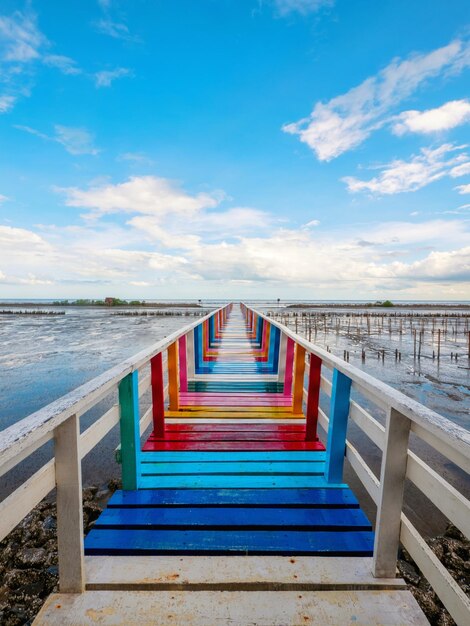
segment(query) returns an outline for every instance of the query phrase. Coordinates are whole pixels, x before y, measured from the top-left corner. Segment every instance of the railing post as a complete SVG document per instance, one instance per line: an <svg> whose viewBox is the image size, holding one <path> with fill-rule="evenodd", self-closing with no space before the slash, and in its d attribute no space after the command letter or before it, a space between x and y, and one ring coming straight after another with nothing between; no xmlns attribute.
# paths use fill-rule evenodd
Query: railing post
<svg viewBox="0 0 470 626"><path fill-rule="evenodd" d="M178 346L176 341L168 347L168 373L169 395L169 409L176 412L179 408L178 377Z"/></svg>
<svg viewBox="0 0 470 626"><path fill-rule="evenodd" d="M349 414L351 379L334 368L333 372L332 387L327 444L325 470L325 480L329 483L340 483L343 479L343 472L345 453L347 426Z"/></svg>
<svg viewBox="0 0 470 626"><path fill-rule="evenodd" d="M386 425L385 440L381 468L379 500L377 506L377 514L374 545L373 568L374 576L391 578L395 577L397 556L399 546L400 526L408 453L408 447L410 428L410 420L391 407L387 416Z"/></svg>
<svg viewBox="0 0 470 626"><path fill-rule="evenodd" d="M306 432L305 441L318 441L317 431L318 414L321 379L321 372L322 360L314 354L310 354L310 363L308 387L307 407L306 414Z"/></svg>
<svg viewBox="0 0 470 626"><path fill-rule="evenodd" d="M186 334L186 343L187 365L187 374L188 380L194 379L195 373L195 360L194 341L195 339L194 334L194 330L192 330Z"/></svg>
<svg viewBox="0 0 470 626"><path fill-rule="evenodd" d="M287 340L285 368L284 385L284 390L283 395L287 397L291 395L292 391L293 369L295 345L294 341L289 337Z"/></svg>
<svg viewBox="0 0 470 626"><path fill-rule="evenodd" d="M57 493L57 527L58 549L59 583L61 593L82 593L85 589L83 522L81 465L79 419L77 415L73 415L56 428L54 441L55 451L55 466Z"/></svg>
<svg viewBox="0 0 470 626"><path fill-rule="evenodd" d="M285 373L286 369L286 357L287 341L287 337L284 332L281 331L279 351L278 366L278 382L284 382Z"/></svg>
<svg viewBox="0 0 470 626"><path fill-rule="evenodd" d="M165 433L164 391L163 364L162 352L160 352L151 359L151 377L152 399L153 432L156 437L163 437Z"/></svg>
<svg viewBox="0 0 470 626"><path fill-rule="evenodd" d="M140 466L140 430L139 409L138 386L138 372L134 371L122 379L119 386L120 422L121 443L122 485L124 490L133 490L138 489Z"/></svg>
<svg viewBox="0 0 470 626"><path fill-rule="evenodd" d="M179 374L180 392L188 392L187 375L187 354L186 335L184 335L179 338L178 343L179 367Z"/></svg>
<svg viewBox="0 0 470 626"><path fill-rule="evenodd" d="M301 413L303 404L303 389L305 369L305 355L306 351L304 347L297 343L295 346L294 373L293 403L292 408L294 413Z"/></svg>

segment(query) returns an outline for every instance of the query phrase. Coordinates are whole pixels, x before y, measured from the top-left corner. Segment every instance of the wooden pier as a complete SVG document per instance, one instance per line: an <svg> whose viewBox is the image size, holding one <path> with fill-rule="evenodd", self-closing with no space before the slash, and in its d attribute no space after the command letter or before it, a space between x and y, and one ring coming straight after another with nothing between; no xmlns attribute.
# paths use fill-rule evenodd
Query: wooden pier
<svg viewBox="0 0 470 626"><path fill-rule="evenodd" d="M428 624L427 620L396 571L397 551L402 542L459 626L470 623L470 601L402 512L404 480L412 481L465 535L470 536L470 502L408 448L411 432L468 473L470 469L470 433L292 332L280 323L244 305L230 304L204 317L13 426L0 433L0 475L5 473L51 438L55 443L54 458L0 504L0 537L4 536L57 485L60 593L50 596L34 623L38 625L99 624L219 625L380 624ZM88 535L84 539L81 500L81 459L118 423L121 435L122 490L115 492ZM346 435L351 420L383 451L380 478L376 477ZM369 520L342 476L346 458L378 507L376 520ZM110 395L118 401L80 435L79 416ZM385 426L372 415L373 405L387 411Z"/></svg>

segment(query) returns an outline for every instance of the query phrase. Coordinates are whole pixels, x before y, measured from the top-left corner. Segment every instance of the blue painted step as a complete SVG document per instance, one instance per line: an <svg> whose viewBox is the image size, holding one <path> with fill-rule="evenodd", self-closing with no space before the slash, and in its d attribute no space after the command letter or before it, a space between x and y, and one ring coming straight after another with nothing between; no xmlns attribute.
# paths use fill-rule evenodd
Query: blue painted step
<svg viewBox="0 0 470 626"><path fill-rule="evenodd" d="M184 507L190 506L195 507L215 506L232 507L265 507L322 508L326 507L351 508L358 508L359 504L355 496L349 488L323 489L192 489L177 490L157 488L152 490L116 491L108 502L108 508L115 507L165 507L169 506Z"/></svg>
<svg viewBox="0 0 470 626"><path fill-rule="evenodd" d="M222 554L259 555L263 554L304 556L309 555L342 556L371 556L373 549L373 533L365 531L337 532L322 532L286 531L272 530L268 531L250 530L243 531L237 530L187 530L183 531L171 530L105 530L93 529L85 539L85 555L140 555L177 554L200 555Z"/></svg>
<svg viewBox="0 0 470 626"><path fill-rule="evenodd" d="M313 508L309 509L259 508L238 508L232 509L224 507L212 508L110 508L104 511L94 525L94 529L112 528L131 529L190 529L200 527L207 529L231 529L247 527L258 530L263 529L268 530L288 527L289 530L348 531L360 530L369 532L372 528L368 520L359 508L343 509Z"/></svg>

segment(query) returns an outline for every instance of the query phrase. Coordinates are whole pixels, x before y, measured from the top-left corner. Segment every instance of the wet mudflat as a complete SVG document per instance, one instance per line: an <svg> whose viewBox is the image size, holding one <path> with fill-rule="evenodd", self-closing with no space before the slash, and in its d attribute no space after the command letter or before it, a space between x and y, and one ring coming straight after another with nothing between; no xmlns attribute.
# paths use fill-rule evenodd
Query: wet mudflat
<svg viewBox="0 0 470 626"><path fill-rule="evenodd" d="M67 307L65 316L2 315L0 319L0 431L124 360L195 320L203 312L199 309L183 311L184 315L144 316L116 316L113 309L95 309ZM120 477L120 466L114 461L114 450L119 442L119 430L115 428L103 440L83 461L84 483L104 483L113 477ZM3 498L50 458L52 447L50 442L0 480L0 498ZM81 418L81 429L85 429L111 405L110 400L102 402Z"/></svg>

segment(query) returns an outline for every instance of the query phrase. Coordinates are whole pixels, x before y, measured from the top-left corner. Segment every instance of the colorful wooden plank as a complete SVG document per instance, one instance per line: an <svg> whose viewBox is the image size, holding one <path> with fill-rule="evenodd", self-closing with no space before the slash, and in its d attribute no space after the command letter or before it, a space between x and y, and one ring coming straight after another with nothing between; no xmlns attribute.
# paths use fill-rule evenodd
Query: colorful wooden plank
<svg viewBox="0 0 470 626"><path fill-rule="evenodd" d="M347 487L341 488L265 489L196 489L162 489L158 488L151 490L116 491L108 502L108 507L166 507L170 506L183 507L219 506L228 507L269 507L298 508L358 508L359 504L353 492Z"/></svg>
<svg viewBox="0 0 470 626"><path fill-rule="evenodd" d="M101 529L119 528L132 529L188 529L202 527L206 529L232 529L248 527L254 530L273 530L287 527L291 530L316 531L369 531L373 528L360 508L344 509L336 509L320 508L312 509L294 508L290 509L278 508L241 508L229 509L221 507L208 507L191 509L165 508L145 508L107 508L95 523L94 528Z"/></svg>
<svg viewBox="0 0 470 626"><path fill-rule="evenodd" d="M366 531L328 532L278 531L234 530L230 532L211 530L105 530L93 529L85 539L85 554L93 555L104 554L154 555L161 554L261 554L294 555L371 556L373 547L373 533Z"/></svg>

